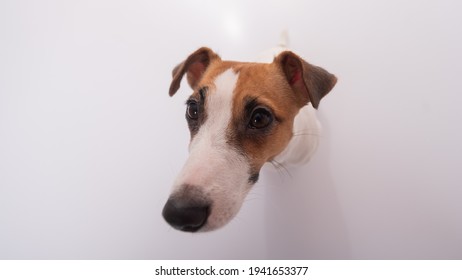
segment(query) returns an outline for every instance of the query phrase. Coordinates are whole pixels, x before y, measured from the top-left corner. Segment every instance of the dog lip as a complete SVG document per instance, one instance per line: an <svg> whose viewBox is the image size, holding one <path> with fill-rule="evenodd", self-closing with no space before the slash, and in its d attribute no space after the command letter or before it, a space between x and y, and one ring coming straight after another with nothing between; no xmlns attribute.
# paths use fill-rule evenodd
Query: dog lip
<svg viewBox="0 0 462 280"><path fill-rule="evenodd" d="M259 172L258 172L251 174L249 177L248 181L250 184L254 184L258 181L259 177Z"/></svg>

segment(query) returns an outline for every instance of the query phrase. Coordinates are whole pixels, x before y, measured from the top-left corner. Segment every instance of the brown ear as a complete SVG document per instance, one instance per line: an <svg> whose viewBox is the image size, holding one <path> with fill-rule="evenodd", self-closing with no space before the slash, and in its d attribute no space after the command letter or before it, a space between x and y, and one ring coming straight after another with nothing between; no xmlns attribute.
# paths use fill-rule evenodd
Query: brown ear
<svg viewBox="0 0 462 280"><path fill-rule="evenodd" d="M195 88L200 80L202 76L212 60L219 59L221 58L208 48L202 47L194 52L184 61L175 67L172 72L173 79L172 80L169 91L169 95L172 96L175 94L180 87L181 81L185 73L187 74L187 79L189 84L191 88Z"/></svg>
<svg viewBox="0 0 462 280"><path fill-rule="evenodd" d="M289 51L285 51L276 56L273 63L278 63L281 67L286 77L289 84L297 95L297 99L299 100L301 106L305 105L309 102L311 102L312 106L317 109L322 98L329 93L336 83L337 78L322 68L310 64L295 54Z"/></svg>

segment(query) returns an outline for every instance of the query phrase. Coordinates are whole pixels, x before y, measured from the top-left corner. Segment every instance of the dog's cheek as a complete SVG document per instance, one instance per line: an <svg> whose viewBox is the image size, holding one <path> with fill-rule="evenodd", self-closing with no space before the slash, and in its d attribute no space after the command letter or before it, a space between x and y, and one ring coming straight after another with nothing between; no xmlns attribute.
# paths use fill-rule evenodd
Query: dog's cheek
<svg viewBox="0 0 462 280"><path fill-rule="evenodd" d="M279 125L279 124L273 128L272 132L268 135L263 136L259 137L251 137L247 135L242 137L241 144L243 152L249 158L250 168L249 176L256 174L258 174L263 165L267 162L272 160L275 156L282 152L289 143L292 136L292 133L290 125Z"/></svg>

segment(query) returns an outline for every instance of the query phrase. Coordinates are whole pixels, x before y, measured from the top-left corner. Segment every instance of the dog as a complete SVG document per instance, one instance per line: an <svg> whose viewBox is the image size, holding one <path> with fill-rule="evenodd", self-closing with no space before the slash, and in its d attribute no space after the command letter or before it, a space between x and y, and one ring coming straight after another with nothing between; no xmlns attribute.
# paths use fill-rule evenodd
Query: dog
<svg viewBox="0 0 462 280"><path fill-rule="evenodd" d="M302 164L309 160L317 147L318 139L314 137L294 137L295 133L317 135L320 128L315 112L322 98L330 92L337 82L337 78L324 69L309 63L282 45L276 51L277 55L270 55L270 62L242 62L222 60L215 52L206 47L199 48L173 69L169 95L173 96L179 90L182 79L186 74L187 81L193 92L186 101L187 106L185 116L190 132L189 157L174 182L172 192L162 211L163 218L175 229L188 232L209 231L217 229L228 223L238 212L249 190L258 181L261 168L265 163L273 161L279 164Z"/></svg>

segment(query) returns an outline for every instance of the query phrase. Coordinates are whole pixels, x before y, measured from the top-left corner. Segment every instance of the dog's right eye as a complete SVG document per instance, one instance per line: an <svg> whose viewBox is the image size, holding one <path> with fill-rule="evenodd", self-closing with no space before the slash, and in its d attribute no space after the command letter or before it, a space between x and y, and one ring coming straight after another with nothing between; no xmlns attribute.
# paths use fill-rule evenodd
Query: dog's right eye
<svg viewBox="0 0 462 280"><path fill-rule="evenodd" d="M198 119L198 114L199 114L198 110L198 106L196 102L197 101L189 100L187 104L187 117L190 119L194 120Z"/></svg>
<svg viewBox="0 0 462 280"><path fill-rule="evenodd" d="M271 113L267 110L263 108L259 107L257 107L252 113L252 114L248 127L252 129L261 129L265 128L269 126L273 120Z"/></svg>

